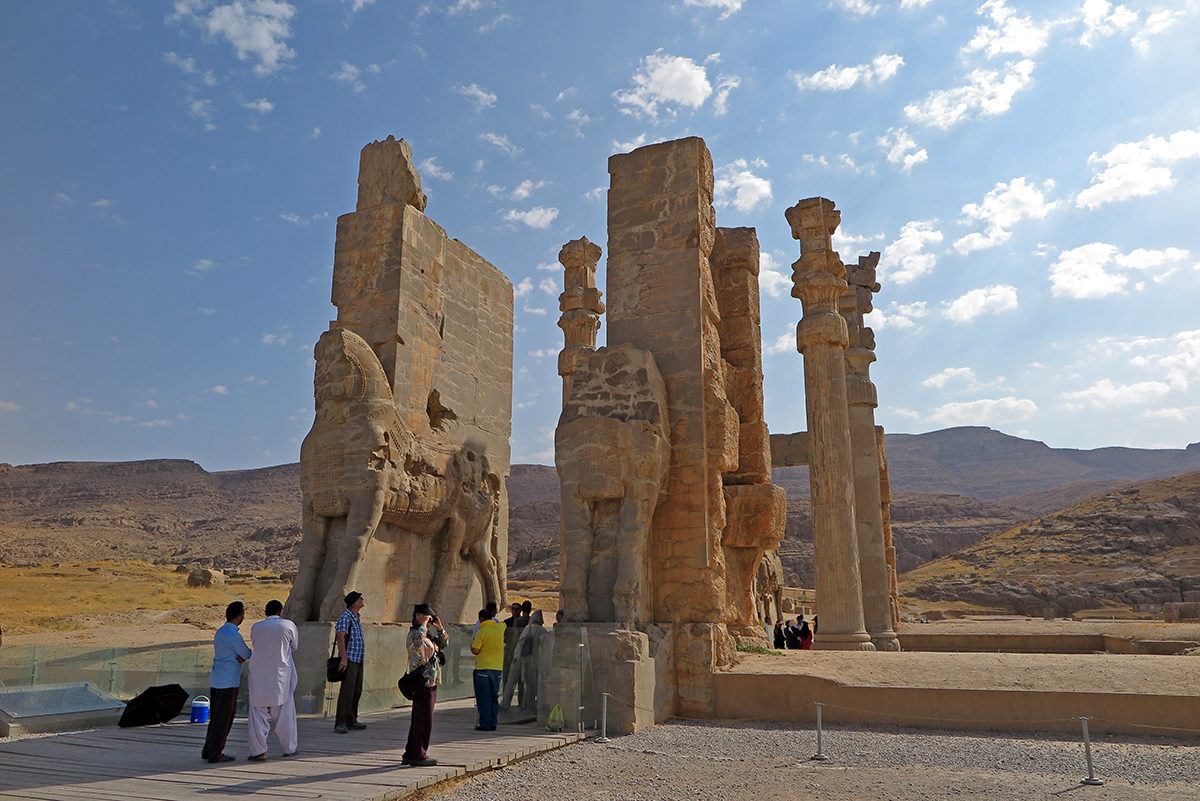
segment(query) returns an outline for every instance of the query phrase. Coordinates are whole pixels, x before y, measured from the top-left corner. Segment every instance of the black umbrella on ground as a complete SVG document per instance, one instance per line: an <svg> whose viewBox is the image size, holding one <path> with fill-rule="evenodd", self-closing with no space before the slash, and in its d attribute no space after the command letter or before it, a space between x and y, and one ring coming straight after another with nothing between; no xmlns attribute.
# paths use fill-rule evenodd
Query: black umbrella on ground
<svg viewBox="0 0 1200 801"><path fill-rule="evenodd" d="M164 723L179 715L190 694L178 684L171 684L160 686L150 687L129 701L118 723L119 727L131 727Z"/></svg>

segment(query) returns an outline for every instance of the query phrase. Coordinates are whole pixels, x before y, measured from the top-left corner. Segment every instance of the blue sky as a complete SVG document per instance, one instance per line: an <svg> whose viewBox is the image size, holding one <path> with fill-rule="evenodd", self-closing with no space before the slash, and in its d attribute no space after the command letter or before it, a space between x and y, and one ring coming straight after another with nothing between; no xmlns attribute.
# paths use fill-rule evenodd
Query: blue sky
<svg viewBox="0 0 1200 801"><path fill-rule="evenodd" d="M762 307L767 416L775 433L805 428L801 361L793 342L801 304L790 296L790 264L800 256L782 213L800 198L823 194L843 211L837 246L847 263L870 250L883 251L876 305L878 420L891 432L921 432L956 425L986 425L1060 447L1181 447L1200 438L1200 83L1199 0L1142 3L912 0L684 0L680 2L283 0L41 0L0 9L0 304L0 462L192 458L211 471L293 462L312 420L312 346L336 313L329 301L335 218L354 209L358 153L365 143L393 134L411 143L429 198L428 215L505 272L517 288L513 460L552 463L552 432L560 404L557 251L580 235L604 245L608 156L644 144L697 134L707 141L715 163L718 225L757 227L763 252Z"/></svg>

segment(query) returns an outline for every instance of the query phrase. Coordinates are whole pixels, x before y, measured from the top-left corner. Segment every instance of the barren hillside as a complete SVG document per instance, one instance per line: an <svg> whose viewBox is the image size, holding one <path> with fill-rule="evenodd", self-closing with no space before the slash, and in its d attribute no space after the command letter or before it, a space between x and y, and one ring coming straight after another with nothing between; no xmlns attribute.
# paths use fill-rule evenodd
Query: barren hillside
<svg viewBox="0 0 1200 801"><path fill-rule="evenodd" d="M954 554L930 562L902 576L901 593L935 601L959 601L1039 615L1048 607L1063 615L1082 609L1097 609L1110 602L1124 605L1159 604L1168 601L1200 600L1200 471L1126 487L990 536Z"/></svg>

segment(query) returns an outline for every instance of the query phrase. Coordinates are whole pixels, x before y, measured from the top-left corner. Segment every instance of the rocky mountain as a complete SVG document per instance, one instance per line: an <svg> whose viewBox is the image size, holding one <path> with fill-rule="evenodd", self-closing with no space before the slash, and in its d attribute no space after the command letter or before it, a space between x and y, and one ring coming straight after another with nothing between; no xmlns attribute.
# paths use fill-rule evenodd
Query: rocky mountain
<svg viewBox="0 0 1200 801"><path fill-rule="evenodd" d="M299 466L295 464L252 470L209 473L194 463L177 459L121 463L58 463L20 466L0 465L0 561L15 563L46 560L141 559L163 563L199 561L225 569L295 570L300 531ZM893 525L900 569L909 569L967 546L1023 520L1060 509L1134 481L1200 470L1200 443L1176 451L1106 448L1089 451L1053 448L982 427L963 427L917 435L888 435L886 440L893 491ZM508 484L510 504L510 577L517 579L555 579L558 571L558 480L554 467L541 465L513 465ZM773 479L788 491L787 536L780 550L789 584L812 586L812 546L807 467L778 468Z"/></svg>
<svg viewBox="0 0 1200 801"><path fill-rule="evenodd" d="M209 473L193 462L182 460L151 460L134 462L66 462L20 466L0 464L0 561L11 563L52 560L145 560L163 564L200 562L224 569L294 570L300 534L301 499L298 464L239 471Z"/></svg>
<svg viewBox="0 0 1200 801"><path fill-rule="evenodd" d="M1036 615L1050 608L1060 615L1117 604L1131 606L1200 599L1200 471L1127 486L1035 520L1009 527L953 554L932 561L902 576L901 593L933 601L956 601Z"/></svg>

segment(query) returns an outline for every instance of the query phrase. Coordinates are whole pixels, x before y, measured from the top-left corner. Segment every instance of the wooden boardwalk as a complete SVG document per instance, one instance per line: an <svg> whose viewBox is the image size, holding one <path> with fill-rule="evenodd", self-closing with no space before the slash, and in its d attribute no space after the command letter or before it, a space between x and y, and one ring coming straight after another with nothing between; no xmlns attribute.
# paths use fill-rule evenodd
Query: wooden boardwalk
<svg viewBox="0 0 1200 801"><path fill-rule="evenodd" d="M580 740L584 736L576 733L552 734L534 724L501 726L495 733L474 731L474 702L468 699L437 704L430 756L440 761L437 767L417 768L400 764L408 729L409 711L401 710L365 715L366 730L336 735L330 719L300 718L298 751L294 757L283 759L273 733L269 739L269 759L263 763L247 761L246 720L236 720L225 750L238 761L210 765L200 757L206 726L183 722L129 729L113 728L0 743L0 799L30 801L172 801L242 799L251 794L264 798L333 799L340 801L382 801L400 798L435 783L501 765Z"/></svg>

